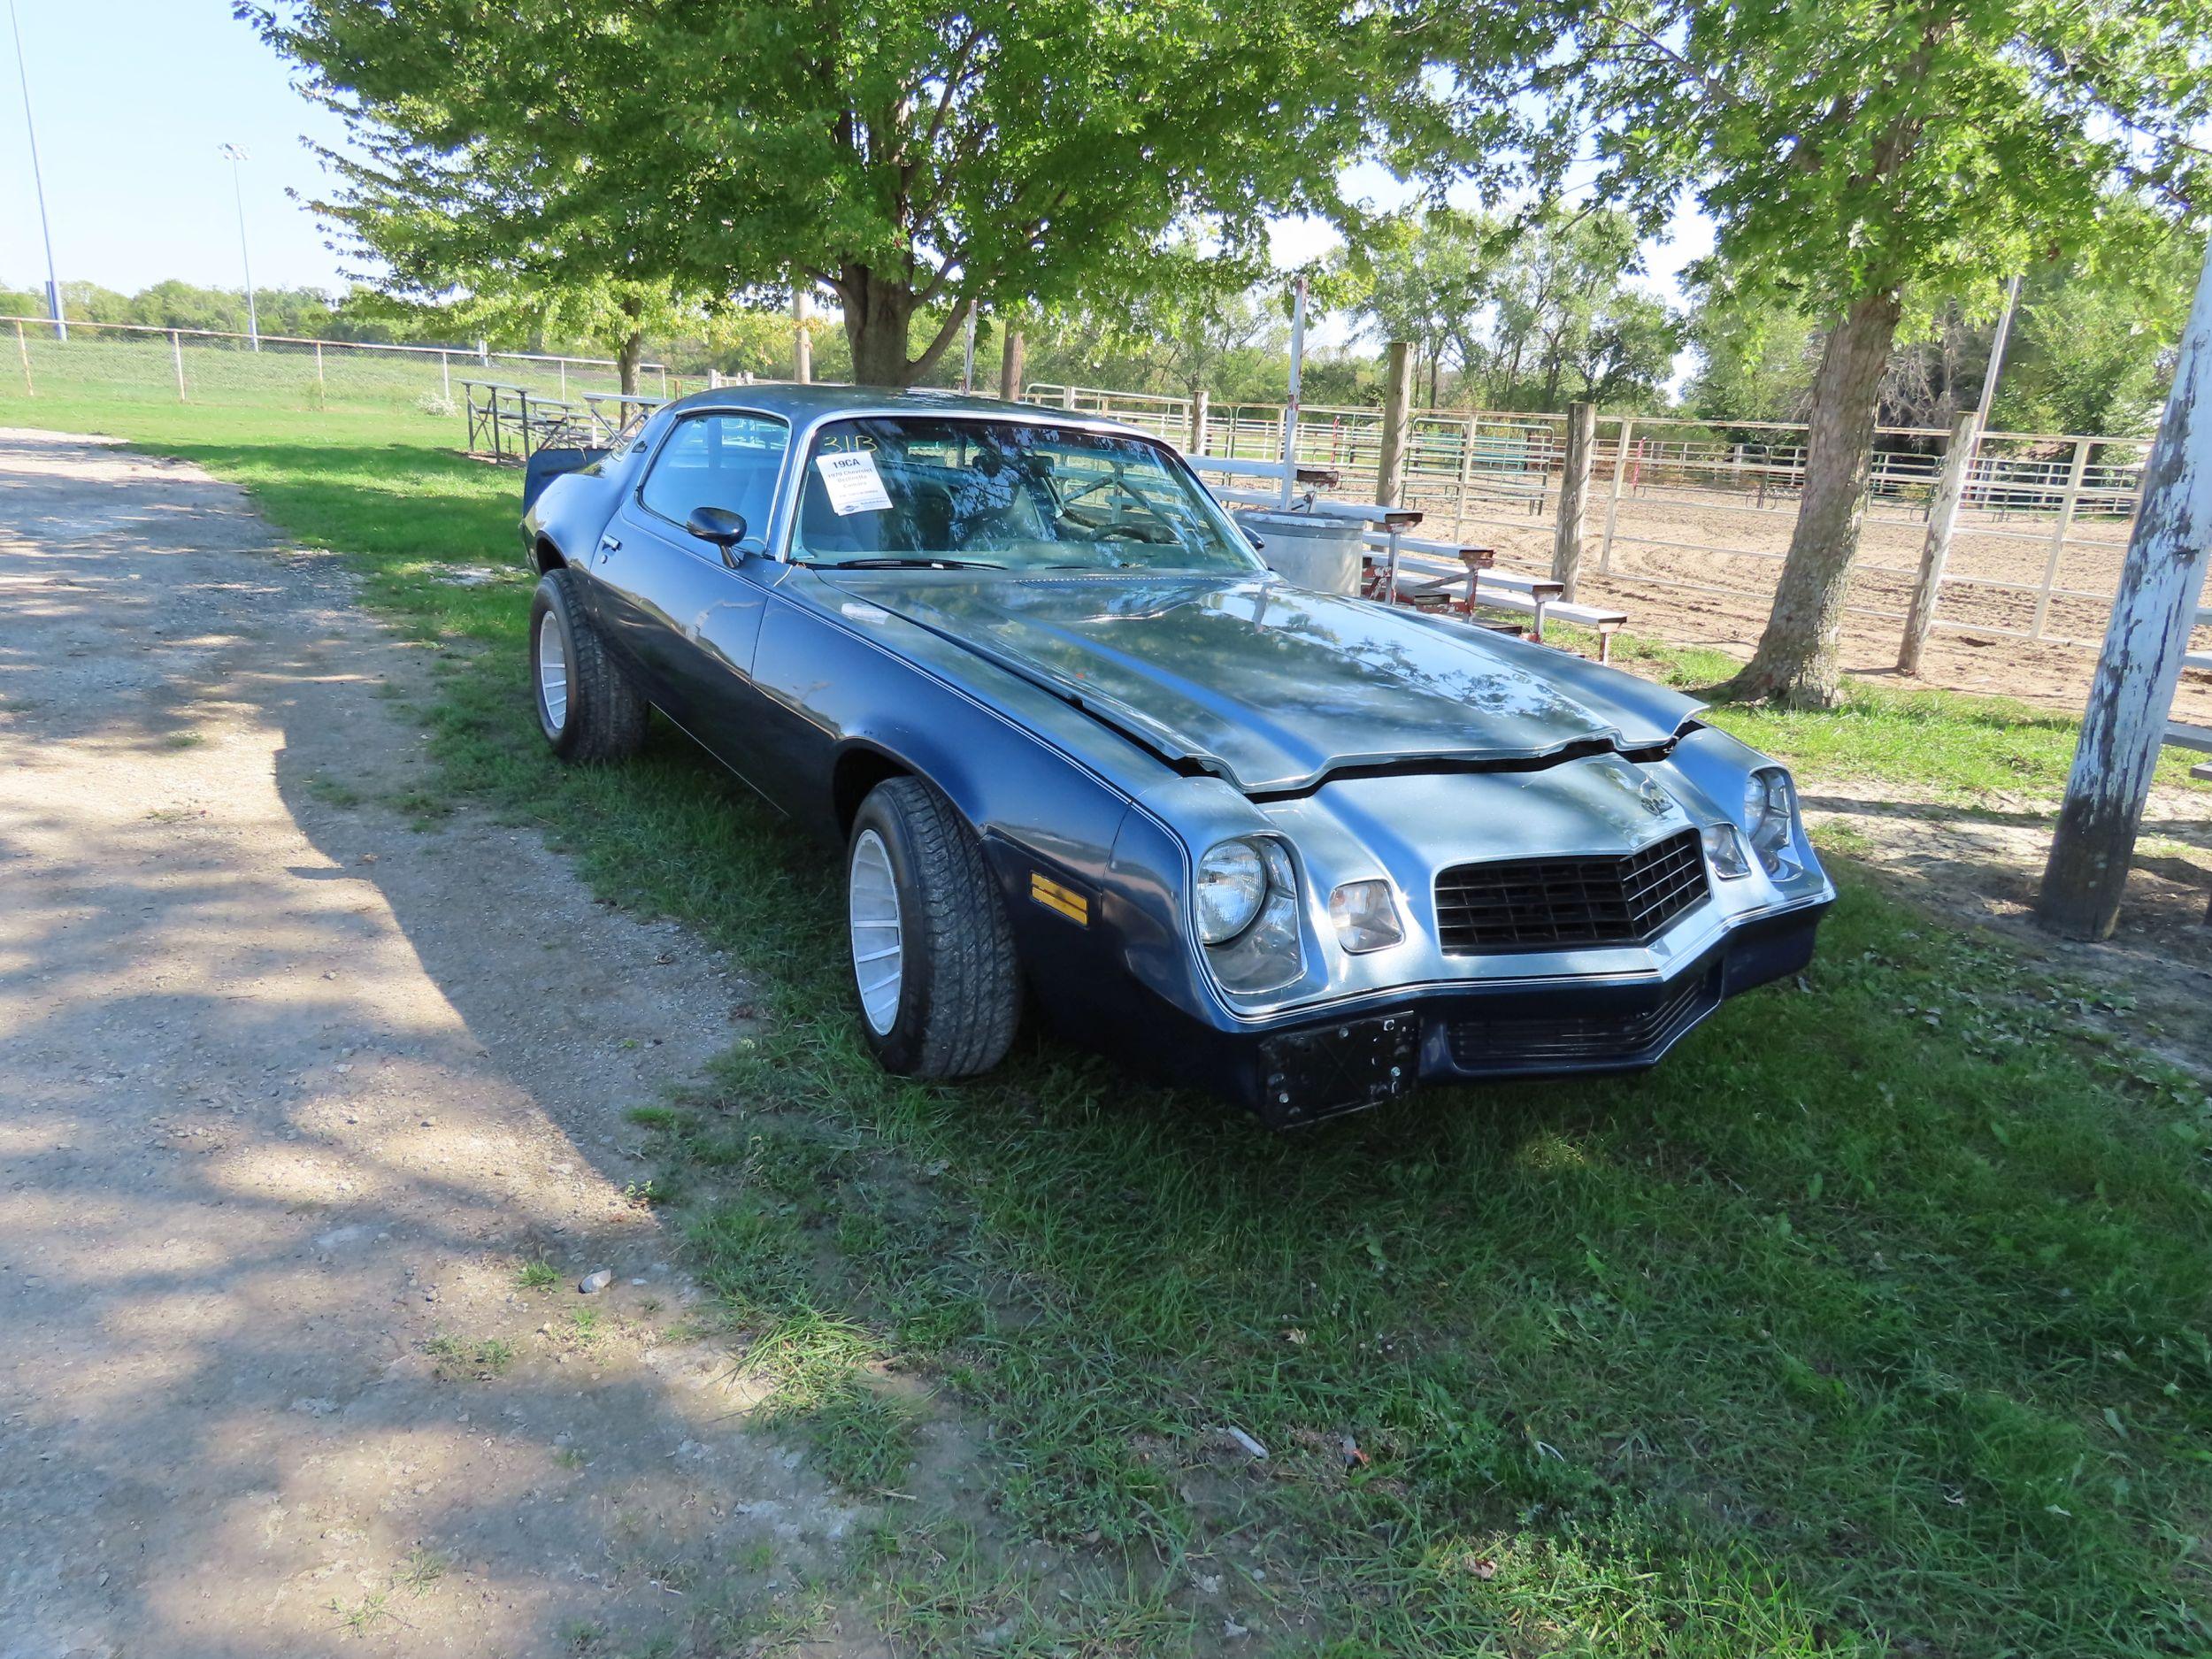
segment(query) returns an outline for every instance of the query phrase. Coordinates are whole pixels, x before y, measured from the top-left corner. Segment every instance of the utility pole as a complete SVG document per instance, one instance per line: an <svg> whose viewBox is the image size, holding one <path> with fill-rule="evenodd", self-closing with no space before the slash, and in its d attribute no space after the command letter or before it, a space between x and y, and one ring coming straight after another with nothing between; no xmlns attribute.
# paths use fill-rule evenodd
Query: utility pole
<svg viewBox="0 0 2212 1659"><path fill-rule="evenodd" d="M219 156L232 163L234 191L245 283L250 339L253 351L258 352L260 345L257 326L257 312L243 210L240 165L250 158L248 152L237 144L226 143L219 147Z"/></svg>
<svg viewBox="0 0 2212 1659"><path fill-rule="evenodd" d="M2038 919L2050 931L2076 938L2107 939L2115 929L2153 777L2202 591L2208 542L2212 542L2212 247L2208 250L2180 346L2172 388L2145 472L2138 510L2037 907Z"/></svg>
<svg viewBox="0 0 2212 1659"><path fill-rule="evenodd" d="M1283 418L1282 463L1279 504L1286 511L1291 506L1295 490L1296 472L1296 442L1300 406L1308 296L1308 277L1302 273L1295 279L1286 402Z"/></svg>
<svg viewBox="0 0 2212 1659"><path fill-rule="evenodd" d="M2016 313L2021 279L2016 275L2008 280L2005 303L1993 340L1990 359L1981 388L1977 410L1977 436L1986 426L2007 345Z"/></svg>
<svg viewBox="0 0 2212 1659"><path fill-rule="evenodd" d="M1386 342L1385 389L1375 503L1385 507L1398 506L1404 486L1407 440L1410 412L1409 345L1402 340Z"/></svg>
<svg viewBox="0 0 2212 1659"><path fill-rule="evenodd" d="M47 298L57 341L67 341L67 330L57 274L28 82L27 67L15 0L10 0L11 22L18 59L34 180L47 264Z"/></svg>

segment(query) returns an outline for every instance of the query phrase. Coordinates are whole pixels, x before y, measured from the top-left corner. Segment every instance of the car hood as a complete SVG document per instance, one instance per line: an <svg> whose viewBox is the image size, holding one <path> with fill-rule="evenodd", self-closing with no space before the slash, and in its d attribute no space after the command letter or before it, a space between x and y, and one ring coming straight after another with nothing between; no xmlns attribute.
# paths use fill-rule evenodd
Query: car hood
<svg viewBox="0 0 2212 1659"><path fill-rule="evenodd" d="M833 585L948 638L1063 696L1174 762L1221 775L1248 793L1299 791L1337 772L1417 764L1512 764L1601 747L1638 749L1667 743L1701 705L1679 695L1578 657L1502 635L1366 602L1294 588L1272 577L1109 576L1034 577L839 572Z"/></svg>

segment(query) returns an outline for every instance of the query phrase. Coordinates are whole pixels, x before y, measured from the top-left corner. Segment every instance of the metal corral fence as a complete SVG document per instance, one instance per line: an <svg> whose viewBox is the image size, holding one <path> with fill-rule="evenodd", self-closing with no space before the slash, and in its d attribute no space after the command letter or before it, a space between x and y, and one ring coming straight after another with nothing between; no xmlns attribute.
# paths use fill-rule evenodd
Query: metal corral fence
<svg viewBox="0 0 2212 1659"><path fill-rule="evenodd" d="M1952 631L2096 649L2101 643L2131 526L2150 440L2105 434L1987 433L1978 445L1939 598L1934 626ZM1797 424L1745 422L1720 426L1675 418L1600 416L1589 498L1585 572L1619 583L1768 603L1789 541L1803 482L1807 427ZM1494 542L1503 562L1529 572L1549 570L1565 442L1565 416L1455 410L1416 413L1409 424L1403 504L1428 514L1422 534ZM1919 563L1928 508L1951 435L1942 429L1882 428L1848 609L1856 616L1903 624ZM1271 460L1282 455L1283 409L1272 404L1211 405L1202 400L1037 383L1024 388L1029 401L1108 416L1142 427L1198 453ZM1338 470L1344 499L1373 499L1383 432L1380 410L1307 406L1300 412L1298 460Z"/></svg>
<svg viewBox="0 0 2212 1659"><path fill-rule="evenodd" d="M57 339L47 319L0 319L0 404L46 396L83 399L262 407L409 409L442 415L460 407L465 378L497 379L559 401L618 388L618 366L611 360L470 348L410 345L242 334L216 331L69 321L67 341ZM644 365L645 383L664 395L684 388L662 365Z"/></svg>

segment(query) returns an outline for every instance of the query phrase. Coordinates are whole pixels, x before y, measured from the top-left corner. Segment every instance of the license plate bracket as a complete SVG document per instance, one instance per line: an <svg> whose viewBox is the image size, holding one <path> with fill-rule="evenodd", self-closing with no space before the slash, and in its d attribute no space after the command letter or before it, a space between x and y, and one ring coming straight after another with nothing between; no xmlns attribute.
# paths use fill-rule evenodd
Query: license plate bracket
<svg viewBox="0 0 2212 1659"><path fill-rule="evenodd" d="M1260 1114L1273 1128L1291 1127L1377 1105L1410 1092L1418 1083L1420 1021L1410 1009L1271 1035L1260 1044Z"/></svg>

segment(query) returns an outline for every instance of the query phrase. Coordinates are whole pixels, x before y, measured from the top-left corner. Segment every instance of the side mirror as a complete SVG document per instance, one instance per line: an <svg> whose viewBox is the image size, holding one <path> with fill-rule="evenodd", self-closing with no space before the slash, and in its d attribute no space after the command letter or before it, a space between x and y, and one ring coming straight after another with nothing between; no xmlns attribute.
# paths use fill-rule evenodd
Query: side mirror
<svg viewBox="0 0 2212 1659"><path fill-rule="evenodd" d="M1266 543L1264 540L1248 527L1240 525L1240 528L1245 538L1255 551L1264 551Z"/></svg>
<svg viewBox="0 0 2212 1659"><path fill-rule="evenodd" d="M687 516L685 527L689 534L718 548L726 563L735 565L732 549L747 534L747 523L742 515L726 508L707 505L695 508Z"/></svg>

